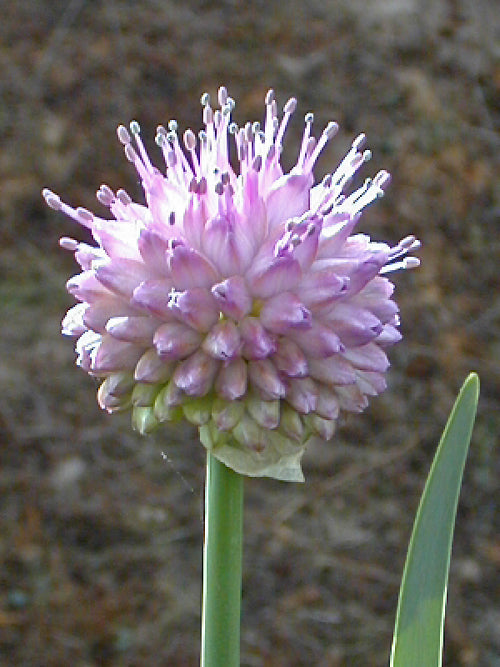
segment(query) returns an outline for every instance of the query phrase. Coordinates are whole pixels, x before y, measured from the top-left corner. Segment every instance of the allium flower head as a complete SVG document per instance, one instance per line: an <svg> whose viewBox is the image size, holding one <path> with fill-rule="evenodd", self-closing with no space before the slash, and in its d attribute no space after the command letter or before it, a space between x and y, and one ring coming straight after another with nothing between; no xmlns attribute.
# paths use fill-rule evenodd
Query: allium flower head
<svg viewBox="0 0 500 667"><path fill-rule="evenodd" d="M204 129L197 136L188 128L180 141L175 120L158 128L156 140L166 163L162 171L153 165L145 149L137 122L118 127L118 137L142 181L146 204L136 204L124 190L113 191L103 184L97 193L98 201L111 210L111 220L100 218L85 209L68 207L56 194L44 189L47 205L68 215L92 232L96 247L62 237L60 246L73 252L82 271L67 282L67 290L80 302L69 310L63 321L63 333L77 337L77 365L103 381L97 394L100 406L110 412L131 409L134 428L145 434L162 422L184 418L199 427L201 441L218 459L239 473L290 480L303 480L299 461L312 434L331 439L340 410L359 412L385 388L388 362L384 349L400 339L397 304L391 299L394 286L383 274L419 265L417 258L404 256L419 245L412 235L391 247L354 231L363 209L381 195L390 179L384 170L354 191L348 189L354 175L370 157L361 134L335 171L314 186L313 168L321 151L339 128L331 121L316 140L312 135L313 115L306 114L304 134L295 166L286 175L279 163L285 130L297 103L293 98L286 103L280 120L273 91L266 95L264 124L248 123L239 128L230 118L235 103L221 87L217 98L221 109L213 110L208 94L202 96ZM231 145L235 147L236 159L230 160Z"/></svg>

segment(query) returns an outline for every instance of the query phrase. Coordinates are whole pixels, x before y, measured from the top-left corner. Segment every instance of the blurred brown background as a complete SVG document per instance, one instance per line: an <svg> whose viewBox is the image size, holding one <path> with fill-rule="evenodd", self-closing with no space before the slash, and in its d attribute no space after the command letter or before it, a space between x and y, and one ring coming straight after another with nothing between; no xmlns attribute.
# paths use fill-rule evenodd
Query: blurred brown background
<svg viewBox="0 0 500 667"><path fill-rule="evenodd" d="M388 391L361 416L343 418L334 441L314 445L305 456L306 484L290 485L269 480L247 481L242 665L249 667L387 665L399 583L412 521L427 471L453 399L468 371L478 370L482 384L480 407L460 503L451 572L446 637L447 666L500 666L498 458L500 345L498 131L500 88L500 22L496 0L336 0L230 2L147 0L20 0L1 3L0 42L0 439L0 663L7 665L51 667L196 665L198 660L204 454L192 431L176 428L143 439L130 430L128 415L110 417L98 411L93 381L73 366L72 342L59 336L59 321L70 303L63 284L77 270L72 258L57 247L59 235L85 236L83 231L43 205L39 190L48 185L73 204L99 210L93 194L102 182L139 196L140 189L115 137L115 126L136 117L154 156L155 125L177 118L181 129L200 126L199 94L225 84L236 99L235 121L262 119L264 92L273 85L281 104L295 94L300 104L287 141L289 161L294 157L304 112L315 110L317 133L330 118L340 122L341 133L323 155L316 177L333 168L352 138L365 130L374 155L366 174L386 167L394 176L387 197L365 213L360 229L391 243L412 232L423 240L421 269L395 276L405 338L392 352Z"/></svg>

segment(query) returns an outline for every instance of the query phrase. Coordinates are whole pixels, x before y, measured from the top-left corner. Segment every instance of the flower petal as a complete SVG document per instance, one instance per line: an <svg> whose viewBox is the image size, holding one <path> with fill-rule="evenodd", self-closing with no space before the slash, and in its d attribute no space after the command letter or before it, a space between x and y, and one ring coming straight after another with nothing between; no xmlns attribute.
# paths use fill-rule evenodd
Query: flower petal
<svg viewBox="0 0 500 667"><path fill-rule="evenodd" d="M337 302L327 314L323 313L324 318L339 337L342 343L346 347L357 347L366 344L375 338L381 333L383 326L379 319L372 314L369 310L356 307L357 306L344 302Z"/></svg>
<svg viewBox="0 0 500 667"><path fill-rule="evenodd" d="M402 339L402 334L393 326L389 324L384 325L382 332L379 335L376 340L377 344L384 346L388 346L393 344L397 342Z"/></svg>
<svg viewBox="0 0 500 667"><path fill-rule="evenodd" d="M241 338L237 327L231 320L222 320L213 327L207 335L202 345L202 349L208 354L216 359L227 360L234 358L239 353L241 346Z"/></svg>
<svg viewBox="0 0 500 667"><path fill-rule="evenodd" d="M134 375L136 381L145 383L158 384L166 382L170 378L175 366L175 361L167 361L159 356L154 348L147 350L140 358L135 368Z"/></svg>
<svg viewBox="0 0 500 667"><path fill-rule="evenodd" d="M247 276L247 280L250 292L256 297L265 299L284 291L292 289L298 284L301 277L301 271L299 263L289 255L279 257L261 260L250 270Z"/></svg>
<svg viewBox="0 0 500 667"><path fill-rule="evenodd" d="M308 378L295 378L290 380L285 399L294 409L303 414L308 414L316 409L318 398L318 389L315 382L311 378L307 377Z"/></svg>
<svg viewBox="0 0 500 667"><path fill-rule="evenodd" d="M72 296L81 301L90 302L99 299L108 297L112 294L102 283L98 281L94 270L87 270L69 279L66 284L66 289Z"/></svg>
<svg viewBox="0 0 500 667"><path fill-rule="evenodd" d="M286 221L291 218L301 216L309 207L309 191L313 181L313 176L309 173L307 174L287 174L276 180L270 189L265 200L269 228L272 229L277 225Z"/></svg>
<svg viewBox="0 0 500 667"><path fill-rule="evenodd" d="M137 362L144 352L144 348L129 342L118 341L109 335L104 335L92 361L92 371L98 374L121 371L133 370Z"/></svg>
<svg viewBox="0 0 500 667"><path fill-rule="evenodd" d="M233 276L213 286L211 289L212 294L221 312L228 317L230 317L237 321L241 319L250 312L252 305L252 299L249 293L244 279L240 276Z"/></svg>
<svg viewBox="0 0 500 667"><path fill-rule="evenodd" d="M168 280L146 280L136 287L133 293L132 300L132 304L162 319L173 320L174 317L169 307L169 296L172 289L172 283Z"/></svg>
<svg viewBox="0 0 500 667"><path fill-rule="evenodd" d="M187 359L179 364L173 374L173 380L177 387L183 390L188 396L203 396L207 394L211 388L219 367L219 362L199 350Z"/></svg>
<svg viewBox="0 0 500 667"><path fill-rule="evenodd" d="M339 337L331 328L313 319L310 329L304 331L292 329L288 332L289 337L300 347L307 357L314 359L323 359L339 352L344 349Z"/></svg>
<svg viewBox="0 0 500 667"><path fill-rule="evenodd" d="M214 299L209 290L202 288L193 288L180 292L172 290L170 294L169 307L170 311L178 318L194 329L204 333L208 332L211 328L219 319L219 312Z"/></svg>
<svg viewBox="0 0 500 667"><path fill-rule="evenodd" d="M188 326L179 322L168 322L161 325L156 331L153 338L153 343L160 358L164 360L177 360L186 358L198 349L202 341L202 337L200 333Z"/></svg>
<svg viewBox="0 0 500 667"><path fill-rule="evenodd" d="M321 270L311 271L305 274L296 290L297 297L308 307L311 308L320 305L326 305L340 298L346 291L349 280L346 276L339 276L335 267L328 267Z"/></svg>
<svg viewBox="0 0 500 667"><path fill-rule="evenodd" d="M97 280L108 289L114 293L125 297L130 298L138 285L149 277L150 273L147 267L141 262L129 259L114 259L106 263L103 263L95 268L95 272Z"/></svg>
<svg viewBox="0 0 500 667"><path fill-rule="evenodd" d="M64 335L73 336L80 336L87 331L87 327L84 322L84 316L85 312L88 307L86 303L79 303L68 310L62 321L61 330Z"/></svg>
<svg viewBox="0 0 500 667"><path fill-rule="evenodd" d="M153 273L169 276L169 271L167 259L167 252L169 248L168 241L157 232L149 229L143 229L140 234L138 241L138 248L141 256L144 262Z"/></svg>
<svg viewBox="0 0 500 667"><path fill-rule="evenodd" d="M118 340L126 341L146 346L152 344L153 339L153 335L158 326L158 321L150 317L124 316L113 317L107 322L106 329L108 333Z"/></svg>
<svg viewBox="0 0 500 667"><path fill-rule="evenodd" d="M302 351L299 346L287 337L280 337L278 341L276 351L272 357L272 361L280 372L292 377L302 377L308 375L308 362L305 355Z"/></svg>
<svg viewBox="0 0 500 667"><path fill-rule="evenodd" d="M355 384L356 379L356 375L351 364L340 355L337 354L321 360L315 359L309 360L309 368L310 376L330 386Z"/></svg>
<svg viewBox="0 0 500 667"><path fill-rule="evenodd" d="M241 323L239 328L243 345L241 353L243 357L249 360L254 359L263 359L274 353L276 349L276 342L275 337L268 333L263 326L259 319L255 317L246 317Z"/></svg>
<svg viewBox="0 0 500 667"><path fill-rule="evenodd" d="M212 264L199 253L195 250L182 245L176 245L172 251L168 261L173 283L176 289L181 290L186 290L197 287L210 287L218 281L218 276L216 271Z"/></svg>
<svg viewBox="0 0 500 667"><path fill-rule="evenodd" d="M385 372L389 366L389 362L386 355L380 347L376 343L372 342L366 345L352 349L347 350L342 353L342 356L350 362L354 367L364 371L381 372Z"/></svg>
<svg viewBox="0 0 500 667"><path fill-rule="evenodd" d="M260 313L260 320L266 329L274 333L284 334L290 327L306 329L310 328L312 318L311 313L301 302L295 295L289 292L284 292L268 299L264 304Z"/></svg>
<svg viewBox="0 0 500 667"><path fill-rule="evenodd" d="M220 397L230 401L236 400L244 395L247 389L247 364L242 358L237 358L225 363L220 367L219 373L215 382L215 387L216 391Z"/></svg>
<svg viewBox="0 0 500 667"><path fill-rule="evenodd" d="M202 239L202 248L204 253L218 270L221 276L230 276L236 274L241 273L243 265L243 258L240 246L237 242L237 240L234 228L235 222L231 220L225 215L218 214L209 220L206 224Z"/></svg>
<svg viewBox="0 0 500 667"><path fill-rule="evenodd" d="M286 393L286 387L281 379L275 366L268 358L255 361L250 361L248 365L248 370L249 380L260 396L265 400L272 400L284 397Z"/></svg>

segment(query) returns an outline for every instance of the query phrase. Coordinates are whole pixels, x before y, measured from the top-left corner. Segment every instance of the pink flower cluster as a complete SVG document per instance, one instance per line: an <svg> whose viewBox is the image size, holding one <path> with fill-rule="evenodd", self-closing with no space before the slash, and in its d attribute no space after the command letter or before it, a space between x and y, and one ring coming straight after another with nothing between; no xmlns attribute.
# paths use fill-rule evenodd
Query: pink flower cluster
<svg viewBox="0 0 500 667"><path fill-rule="evenodd" d="M314 186L313 168L321 151L338 130L336 122L329 123L317 140L312 136L313 114L305 115L305 128L296 163L288 174L279 165L284 133L297 101L290 98L279 119L274 93L269 91L265 100L265 120L238 127L231 119L234 103L223 86L218 92L219 109L214 110L206 93L202 98L204 128L197 135L186 129L181 146L175 120L157 129L156 141L167 165L163 172L153 165L145 149L137 122L117 128L127 159L135 166L144 187L146 205L134 203L126 192L102 185L96 195L100 203L109 208L113 219L103 219L82 208L73 209L48 189L43 192L49 206L66 214L91 231L97 246L62 237L61 246L73 252L82 271L67 282L67 290L79 301L63 319L63 333L77 337L78 366L103 380L98 393L99 404L109 412L131 409L134 428L147 433L161 422L183 418L198 426L202 444L230 468L247 475L265 475L288 480L303 480L299 461L312 434L330 439L340 410L360 412L368 405L368 397L383 392L388 361L384 349L400 339L397 304L392 300L393 284L383 275L396 269L418 266L418 259L405 255L420 245L412 235L393 247L353 232L363 209L381 195L390 179L384 170L355 190L348 190L353 177L370 156L361 134L335 171ZM237 171L230 160L231 142L235 147Z"/></svg>

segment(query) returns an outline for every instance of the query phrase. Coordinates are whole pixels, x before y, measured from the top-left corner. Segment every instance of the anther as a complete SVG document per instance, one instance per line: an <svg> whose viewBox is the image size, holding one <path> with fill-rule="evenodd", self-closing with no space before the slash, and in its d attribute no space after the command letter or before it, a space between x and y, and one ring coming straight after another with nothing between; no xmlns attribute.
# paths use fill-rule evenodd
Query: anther
<svg viewBox="0 0 500 667"><path fill-rule="evenodd" d="M205 177L201 177L201 178L198 183L198 195L202 195L206 194L207 190L207 181Z"/></svg>
<svg viewBox="0 0 500 667"><path fill-rule="evenodd" d="M140 133L140 126L138 122L134 120L130 122L130 131L131 131L133 135L139 135Z"/></svg>
<svg viewBox="0 0 500 667"><path fill-rule="evenodd" d="M215 190L216 194L220 196L222 195L224 191L224 187L222 183L223 182L218 182L215 186Z"/></svg>
<svg viewBox="0 0 500 667"><path fill-rule="evenodd" d="M386 188L389 184L391 180L391 176L390 175L387 171L383 170L382 170L374 177L374 182L378 187L382 189Z"/></svg>
<svg viewBox="0 0 500 667"><path fill-rule="evenodd" d="M76 240L69 237L62 237L59 239L59 243L60 247L64 249L72 252L76 251L79 245L79 244Z"/></svg>
<svg viewBox="0 0 500 667"><path fill-rule="evenodd" d="M122 144L126 146L126 145L130 144L131 140L129 132L125 126L123 125L119 125L117 129L117 135L119 140Z"/></svg>
<svg viewBox="0 0 500 667"><path fill-rule="evenodd" d="M410 248L416 239L415 235L411 235L404 237L398 244L398 245L401 249L405 249Z"/></svg>
<svg viewBox="0 0 500 667"><path fill-rule="evenodd" d="M209 125L213 122L214 114L213 110L210 106L206 105L203 110L203 121L205 125Z"/></svg>
<svg viewBox="0 0 500 667"><path fill-rule="evenodd" d="M352 143L352 148L356 150L360 150L365 145L366 141L366 136L363 132L356 137Z"/></svg>
<svg viewBox="0 0 500 667"><path fill-rule="evenodd" d="M177 132L178 126L178 124L176 120L175 119L171 119L168 124L168 128L170 132Z"/></svg>
<svg viewBox="0 0 500 667"><path fill-rule="evenodd" d="M252 124L249 122L247 122L244 127L245 133L245 137L248 142L251 142L253 137Z"/></svg>
<svg viewBox="0 0 500 667"><path fill-rule="evenodd" d="M201 95L200 102L203 107L204 107L208 106L210 103L210 95L206 92L205 92Z"/></svg>
<svg viewBox="0 0 500 667"><path fill-rule="evenodd" d="M228 93L226 88L227 87L221 86L218 91L218 101L220 106L223 107L225 106L228 98Z"/></svg>
<svg viewBox="0 0 500 667"><path fill-rule="evenodd" d="M94 216L91 212L86 209L82 207L78 207L76 210L77 217L83 222L85 223L89 223L93 221L94 217Z"/></svg>
<svg viewBox="0 0 500 667"><path fill-rule="evenodd" d="M420 266L420 259L416 257L407 257L402 260L403 268L406 269L411 269L416 268Z"/></svg>
<svg viewBox="0 0 500 667"><path fill-rule="evenodd" d="M112 190L106 184L102 184L96 194L97 198L99 202L106 206L110 206L114 200L115 196Z"/></svg>
<svg viewBox="0 0 500 667"><path fill-rule="evenodd" d="M198 183L196 178L194 177L193 177L190 182L189 187L189 192L194 193L196 193L198 190Z"/></svg>
<svg viewBox="0 0 500 667"><path fill-rule="evenodd" d="M184 133L184 143L188 151L192 151L195 149L196 145L196 136L192 130L191 129L187 129Z"/></svg>
<svg viewBox="0 0 500 667"><path fill-rule="evenodd" d="M275 99L275 94L273 89L269 89L265 97L265 104L268 105L272 104Z"/></svg>
<svg viewBox="0 0 500 667"><path fill-rule="evenodd" d="M173 211L171 211L169 215L168 221L171 226L173 226L175 223L175 212Z"/></svg>
<svg viewBox="0 0 500 667"><path fill-rule="evenodd" d="M307 112L304 118L306 124L312 124L314 121L314 114L311 112Z"/></svg>
<svg viewBox="0 0 500 667"><path fill-rule="evenodd" d="M291 97L284 106L283 111L286 114L293 114L297 106L297 99L293 97Z"/></svg>
<svg viewBox="0 0 500 667"><path fill-rule="evenodd" d="M62 203L59 196L54 193L49 189L45 188L42 192L42 194L46 202L49 207L55 210L61 210L62 206Z"/></svg>
<svg viewBox="0 0 500 667"><path fill-rule="evenodd" d="M339 129L339 124L334 121L330 121L324 130L324 133L328 140L332 139L337 133Z"/></svg>
<svg viewBox="0 0 500 667"><path fill-rule="evenodd" d="M119 189L116 194L117 198L124 206L129 206L132 202L132 200L128 193L123 189Z"/></svg>
<svg viewBox="0 0 500 667"><path fill-rule="evenodd" d="M221 181L224 186L228 185L230 181L230 177L228 172L223 172L221 175Z"/></svg>

